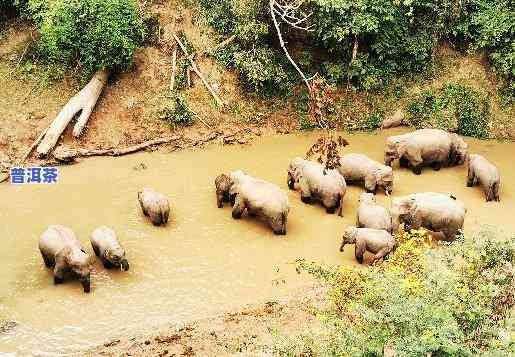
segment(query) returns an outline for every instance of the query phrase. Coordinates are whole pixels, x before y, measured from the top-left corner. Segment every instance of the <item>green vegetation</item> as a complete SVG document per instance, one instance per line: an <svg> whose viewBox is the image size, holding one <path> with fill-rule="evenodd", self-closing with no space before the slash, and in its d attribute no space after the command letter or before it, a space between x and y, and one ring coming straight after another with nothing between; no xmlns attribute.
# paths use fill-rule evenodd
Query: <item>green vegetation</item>
<svg viewBox="0 0 515 357"><path fill-rule="evenodd" d="M194 119L193 114L188 107L186 101L184 97L179 95L174 95L166 104L160 113L160 118L166 121L173 126L177 125L188 126L194 124Z"/></svg>
<svg viewBox="0 0 515 357"><path fill-rule="evenodd" d="M514 41L515 37L514 4L509 0L468 0L458 4L454 1L414 0L399 2L383 0L305 0L301 9L314 14L309 20L313 27L313 36L307 36L300 30L283 28L286 37L295 39L296 47L322 50L337 60L323 62L320 68L311 68L312 72L318 70L325 74L330 84L338 84L349 80L356 88L366 90L383 87L388 83L392 75L429 70L434 64L434 53L440 40L449 40L463 48L479 49L487 53L495 70L503 77L510 89L513 85L515 53ZM283 73L291 70L290 65L281 60L283 55L276 45L277 36L273 29L267 1L229 0L200 0L200 7L207 22L223 35L236 35L237 41L230 51L239 61L231 60L228 52L224 54L224 63L233 65L246 79L251 79L253 90L260 91L270 80L269 73ZM273 78L276 85L285 80L281 75ZM263 73L260 86L255 84L260 79L255 73ZM246 57L252 65L242 66ZM282 72L277 68L284 67Z"/></svg>
<svg viewBox="0 0 515 357"><path fill-rule="evenodd" d="M427 232L421 230L400 234L400 245L388 260L365 269L348 267L325 267L318 264L299 261L298 268L311 274L329 284L330 307L318 314L325 328L320 332L309 332L294 338L279 338L275 347L277 356L382 356L385 350L393 350L399 356L468 356L475 355L506 356L515 354L515 329L510 315L515 304L515 237L501 241L492 231L483 230L471 239L459 239L451 244L433 249Z"/></svg>
<svg viewBox="0 0 515 357"><path fill-rule="evenodd" d="M137 3L133 0L57 0L53 1L43 0L29 0L29 10L39 29L40 33L39 48L42 54L51 61L65 64L71 66L79 63L88 74L100 69L109 68L116 70L123 70L128 68L132 63L135 50L143 38L143 26Z"/></svg>
<svg viewBox="0 0 515 357"><path fill-rule="evenodd" d="M409 124L418 128L425 128L429 127L442 128L457 132L462 135L485 139L489 136L489 102L488 98L471 88L462 85L450 83L445 85L437 92L430 90L426 90L419 95L408 105L407 110L409 114L408 121Z"/></svg>

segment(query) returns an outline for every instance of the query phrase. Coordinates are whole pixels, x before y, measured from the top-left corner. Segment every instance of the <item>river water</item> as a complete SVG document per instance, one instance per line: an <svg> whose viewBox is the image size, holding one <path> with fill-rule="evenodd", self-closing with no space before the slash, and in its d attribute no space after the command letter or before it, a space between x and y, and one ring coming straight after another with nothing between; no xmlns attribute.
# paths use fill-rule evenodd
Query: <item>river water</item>
<svg viewBox="0 0 515 357"><path fill-rule="evenodd" d="M217 209L213 181L219 173L242 169L253 175L278 184L287 191L286 170L290 158L303 155L319 133L260 137L249 146L219 146L215 144L203 150L144 153L118 158L92 158L74 166L60 167L60 183L52 186L20 186L0 185L0 259L0 320L17 321L16 327L0 335L0 352L14 352L18 356L69 353L91 347L117 337L135 335L156 327L182 323L232 309L245 304L280 298L311 282L305 277L295 274L293 262L299 257L330 264L356 264L352 248L348 247L343 254L338 251L341 234L346 225L354 223L357 200L362 188L350 187L345 198L344 218L328 214L319 206L303 205L297 193L289 191L291 207L286 236L276 236L260 222L252 219L232 220L230 208ZM427 168L420 177L404 169L395 169L394 196L423 191L452 193L467 204L468 211L464 229L471 233L482 225L495 225L507 232L515 232L515 192L510 184L515 182L515 144L467 139L471 152L483 154L499 166L501 173L501 203L486 203L480 188L466 188L466 167L447 168L437 172ZM106 271L97 260L92 275L92 293L84 294L79 283L72 281L54 287L51 271L45 268L37 247L38 236L51 224L63 224L73 229L88 252L92 253L88 237L97 226L107 225L115 229L127 253L131 268L128 272ZM150 186L167 195L171 203L171 220L166 227L154 227L141 213L137 199L137 190L144 186ZM382 162L385 136L403 133L406 129L396 129L374 134L345 135L351 144L343 152L362 152ZM386 198L380 193L378 201L387 204ZM137 169L142 162L147 168Z"/></svg>

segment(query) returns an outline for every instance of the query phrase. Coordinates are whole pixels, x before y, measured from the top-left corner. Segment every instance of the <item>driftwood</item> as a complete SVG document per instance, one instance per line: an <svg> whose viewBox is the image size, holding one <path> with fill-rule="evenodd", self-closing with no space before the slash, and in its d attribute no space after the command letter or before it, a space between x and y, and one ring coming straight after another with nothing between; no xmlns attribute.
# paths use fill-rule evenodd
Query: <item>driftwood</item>
<svg viewBox="0 0 515 357"><path fill-rule="evenodd" d="M170 137L158 138L135 145L124 148L98 149L72 149L63 145L59 147L53 152L53 156L59 161L67 162L72 161L76 158L80 157L99 156L121 156L143 150L149 147L172 142L181 139L181 136L174 136Z"/></svg>
<svg viewBox="0 0 515 357"><path fill-rule="evenodd" d="M52 150L69 123L77 113L81 112L73 130L73 135L76 137L80 136L108 79L109 71L102 70L95 73L93 77L87 85L73 97L71 98L51 124L48 129L37 149L39 157L46 156Z"/></svg>
<svg viewBox="0 0 515 357"><path fill-rule="evenodd" d="M172 34L174 38L181 48L186 57L188 58L191 64L192 68L200 79L201 79L203 83L215 100L219 107L223 107L224 103L204 77L202 73L200 71L196 63L190 55L184 45L177 36L176 34Z"/></svg>

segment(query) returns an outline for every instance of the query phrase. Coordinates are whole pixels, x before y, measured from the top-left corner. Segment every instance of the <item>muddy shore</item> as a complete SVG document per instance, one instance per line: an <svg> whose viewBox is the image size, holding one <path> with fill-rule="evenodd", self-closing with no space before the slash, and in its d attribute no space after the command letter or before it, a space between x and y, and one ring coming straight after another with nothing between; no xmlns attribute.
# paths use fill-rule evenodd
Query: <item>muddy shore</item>
<svg viewBox="0 0 515 357"><path fill-rule="evenodd" d="M323 308L326 304L324 287L316 283L312 287L303 289L283 299L245 306L238 310L224 313L178 326L171 326L148 334L110 340L95 348L84 352L77 356L235 356L269 356L273 354L273 346L286 336L298 335L309 328L313 332L320 323L316 316L316 311Z"/></svg>

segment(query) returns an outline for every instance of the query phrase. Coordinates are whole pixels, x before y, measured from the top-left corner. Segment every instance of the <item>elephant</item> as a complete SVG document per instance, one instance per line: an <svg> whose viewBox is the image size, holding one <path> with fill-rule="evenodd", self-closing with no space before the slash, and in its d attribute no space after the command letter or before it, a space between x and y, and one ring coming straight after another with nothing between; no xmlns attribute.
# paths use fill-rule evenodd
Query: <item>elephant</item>
<svg viewBox="0 0 515 357"><path fill-rule="evenodd" d="M468 146L461 137L456 134L447 132L440 129L420 129L410 133L388 137L385 153L385 165L390 166L394 160L399 159L401 167L411 167L412 171L417 175L421 174L423 166L432 166L434 170L438 170L442 167L447 166L455 166L463 164L467 158Z"/></svg>
<svg viewBox="0 0 515 357"><path fill-rule="evenodd" d="M357 212L357 221L356 226L359 228L370 228L384 230L390 233L393 233L392 222L392 218L389 210L376 203L376 197L371 193L361 193L359 200L359 204Z"/></svg>
<svg viewBox="0 0 515 357"><path fill-rule="evenodd" d="M105 268L108 269L115 267L125 271L129 270L129 264L125 255L125 251L118 241L116 234L110 227L102 226L93 231L90 237L90 241L94 252L96 256L99 256Z"/></svg>
<svg viewBox="0 0 515 357"><path fill-rule="evenodd" d="M393 169L389 167L371 159L365 155L352 153L340 157L339 166L337 166L337 170L345 179L346 183L359 182L363 181L367 191L375 193L379 187L388 193L391 193L393 189Z"/></svg>
<svg viewBox="0 0 515 357"><path fill-rule="evenodd" d="M471 154L467 160L468 166L468 172L467 187L471 187L474 185L479 184L482 188L486 196L486 201L500 201L499 193L500 185L500 174L498 168L487 160L485 157L477 154Z"/></svg>
<svg viewBox="0 0 515 357"><path fill-rule="evenodd" d="M458 231L462 229L467 211L463 202L459 201L453 196L440 193L428 192L417 193L402 197L394 198L391 209L393 226L393 231L397 232L401 223L404 223L407 229L418 229L422 227L434 233L438 239L449 241L453 241Z"/></svg>
<svg viewBox="0 0 515 357"><path fill-rule="evenodd" d="M301 201L307 204L313 201L319 201L326 208L326 212L332 214L338 209L339 216L343 216L343 201L346 191L346 183L344 177L339 174L336 169L326 170L318 163L310 161L297 157L290 162L287 174L287 182L290 190L299 190L301 194Z"/></svg>
<svg viewBox="0 0 515 357"><path fill-rule="evenodd" d="M256 216L264 220L272 229L275 235L286 235L287 217L290 209L288 197L286 193L276 185L260 179L250 176L240 170L234 172L229 175L223 174L219 175L215 180L218 207L223 207L223 202L229 201L233 203L232 217L235 219L240 219L245 211L251 216Z"/></svg>
<svg viewBox="0 0 515 357"><path fill-rule="evenodd" d="M84 251L74 233L70 228L60 225L50 225L40 237L39 242L39 248L46 267L50 268L53 267L54 281L55 284L60 284L64 282L64 276L66 272L70 272L78 278L82 285L85 293L89 293L91 286L90 271L91 273L91 259L88 253Z"/></svg>
<svg viewBox="0 0 515 357"><path fill-rule="evenodd" d="M158 192L151 188L144 188L138 192L138 199L142 210L145 216L149 216L151 221L155 226L164 225L168 222L170 207L168 199L162 194Z"/></svg>
<svg viewBox="0 0 515 357"><path fill-rule="evenodd" d="M225 201L226 202L231 202L232 205L234 205L234 197L231 198L229 195L229 192L234 182L229 175L221 174L216 177L215 182L216 193L217 203L218 208L222 208Z"/></svg>
<svg viewBox="0 0 515 357"><path fill-rule="evenodd" d="M391 234L384 230L368 228L361 228L350 226L344 230L342 242L340 248L340 252L343 252L346 244L355 244L355 256L358 262L362 265L365 251L368 251L374 254L372 263L386 256L394 250L396 246L396 242L394 237Z"/></svg>

